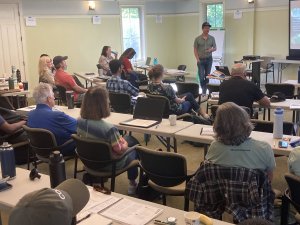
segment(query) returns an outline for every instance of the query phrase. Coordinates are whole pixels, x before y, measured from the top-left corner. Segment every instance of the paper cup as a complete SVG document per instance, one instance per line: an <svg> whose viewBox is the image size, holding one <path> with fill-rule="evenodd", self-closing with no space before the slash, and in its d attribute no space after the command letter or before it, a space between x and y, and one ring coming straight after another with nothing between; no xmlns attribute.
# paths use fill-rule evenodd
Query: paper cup
<svg viewBox="0 0 300 225"><path fill-rule="evenodd" d="M190 212L188 212L184 213L185 223L187 225L200 225L200 213L192 211Z"/></svg>
<svg viewBox="0 0 300 225"><path fill-rule="evenodd" d="M176 124L177 116L175 114L171 114L170 116L169 114L169 121L171 126L175 126Z"/></svg>

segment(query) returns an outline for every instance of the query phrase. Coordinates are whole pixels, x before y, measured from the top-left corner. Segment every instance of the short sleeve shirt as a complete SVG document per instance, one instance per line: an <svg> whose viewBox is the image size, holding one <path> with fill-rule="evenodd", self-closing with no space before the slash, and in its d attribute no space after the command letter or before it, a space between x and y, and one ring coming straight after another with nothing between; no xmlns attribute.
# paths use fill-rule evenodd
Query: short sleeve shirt
<svg viewBox="0 0 300 225"><path fill-rule="evenodd" d="M212 52L206 52L206 50L212 48L210 47L216 48L215 38L213 36L209 35L208 34L208 38L205 40L202 35L201 35L197 37L194 42L194 48L197 49L198 54L200 59L208 58L212 56Z"/></svg>
<svg viewBox="0 0 300 225"><path fill-rule="evenodd" d="M292 150L289 156L288 161L288 166L289 172L298 176L300 176L300 147L297 147L293 150Z"/></svg>
<svg viewBox="0 0 300 225"><path fill-rule="evenodd" d="M268 143L261 141L256 140L249 138L238 146L226 145L218 141L214 141L209 148L208 152L205 158L213 163L218 164L224 166L243 167L251 169L259 169L265 171L272 171L276 165L273 151L271 147Z"/></svg>
<svg viewBox="0 0 300 225"><path fill-rule="evenodd" d="M122 64L123 62L124 69L127 73L129 71L127 70L132 70L132 65L129 59L128 58L124 58Z"/></svg>
<svg viewBox="0 0 300 225"><path fill-rule="evenodd" d="M78 86L77 85L73 77L69 74L63 70L60 69L56 71L55 76L55 85L63 86L67 91L74 91L73 89L74 86ZM77 100L78 98L78 93L76 93L74 92L74 99Z"/></svg>

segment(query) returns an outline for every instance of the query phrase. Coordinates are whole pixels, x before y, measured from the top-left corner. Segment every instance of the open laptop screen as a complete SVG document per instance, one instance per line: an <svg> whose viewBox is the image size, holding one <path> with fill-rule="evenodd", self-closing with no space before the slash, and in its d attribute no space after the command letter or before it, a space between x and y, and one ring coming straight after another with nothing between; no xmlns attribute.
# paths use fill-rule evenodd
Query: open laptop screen
<svg viewBox="0 0 300 225"><path fill-rule="evenodd" d="M215 66L216 70L217 70L221 72L226 76L231 76L228 66Z"/></svg>
<svg viewBox="0 0 300 225"><path fill-rule="evenodd" d="M150 66L151 61L151 57L147 57L145 64L145 65Z"/></svg>
<svg viewBox="0 0 300 225"><path fill-rule="evenodd" d="M136 119L144 119L155 120L161 122L162 120L164 110L165 106L165 102L163 99L149 98L145 98L141 97L137 99L137 101L133 115L133 118Z"/></svg>

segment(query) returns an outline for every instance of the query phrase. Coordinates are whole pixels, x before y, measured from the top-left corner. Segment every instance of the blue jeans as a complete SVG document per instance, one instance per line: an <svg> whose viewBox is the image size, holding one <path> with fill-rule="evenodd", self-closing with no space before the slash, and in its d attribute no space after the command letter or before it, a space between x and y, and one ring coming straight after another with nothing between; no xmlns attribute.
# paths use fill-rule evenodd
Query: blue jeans
<svg viewBox="0 0 300 225"><path fill-rule="evenodd" d="M182 107L178 114L179 115L186 113L191 111L192 108L195 112L198 112L200 107L199 105L192 94L189 92L184 94L181 96L185 96L185 100L181 105Z"/></svg>
<svg viewBox="0 0 300 225"><path fill-rule="evenodd" d="M202 94L206 94L207 87L206 86L208 82L208 78L207 80L206 77L211 71L212 63L212 57L207 57L209 58L200 59L200 62L197 63L198 71L198 72L200 83L202 90Z"/></svg>

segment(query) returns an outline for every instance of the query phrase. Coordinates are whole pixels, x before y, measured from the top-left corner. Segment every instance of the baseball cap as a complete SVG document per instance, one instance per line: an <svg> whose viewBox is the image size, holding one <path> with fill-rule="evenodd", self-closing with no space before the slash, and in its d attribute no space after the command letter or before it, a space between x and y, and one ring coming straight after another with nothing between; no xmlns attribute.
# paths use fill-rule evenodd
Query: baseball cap
<svg viewBox="0 0 300 225"><path fill-rule="evenodd" d="M60 63L65 60L68 59L68 56L55 56L53 59L53 63L55 67Z"/></svg>
<svg viewBox="0 0 300 225"><path fill-rule="evenodd" d="M85 206L88 201L90 196L89 192L87 188L80 180L74 179L68 179L59 185L54 189L48 188L44 188L33 192L26 195L22 198L19 201L12 211L9 220L9 225L42 225L70 225L72 222L72 218Z"/></svg>
<svg viewBox="0 0 300 225"><path fill-rule="evenodd" d="M212 27L211 26L208 22L204 22L202 25L202 29L206 26Z"/></svg>

